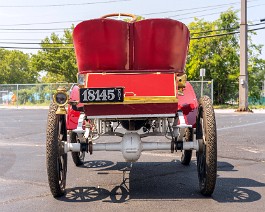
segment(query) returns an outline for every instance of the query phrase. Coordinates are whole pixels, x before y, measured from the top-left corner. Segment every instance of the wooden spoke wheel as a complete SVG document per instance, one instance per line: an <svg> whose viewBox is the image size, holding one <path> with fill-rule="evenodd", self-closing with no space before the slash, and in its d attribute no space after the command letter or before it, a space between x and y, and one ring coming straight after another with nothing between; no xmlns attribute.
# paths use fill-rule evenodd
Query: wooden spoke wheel
<svg viewBox="0 0 265 212"><path fill-rule="evenodd" d="M72 153L72 158L76 166L79 166L83 164L84 163L85 153L86 152L72 152L71 155ZM71 132L70 135L70 142L73 143L80 143L78 138L77 133L73 132Z"/></svg>
<svg viewBox="0 0 265 212"><path fill-rule="evenodd" d="M46 140L46 158L47 168L48 180L51 192L54 197L59 197L64 195L66 183L67 163L67 153L64 153L64 146L63 141L67 141L67 137L66 120L65 115L56 115L57 105L53 103L51 103L49 110L47 123Z"/></svg>
<svg viewBox="0 0 265 212"><path fill-rule="evenodd" d="M203 96L199 101L199 106L198 110L197 123L196 135L200 145L200 149L197 153L197 166L199 182L200 190L201 193L206 196L210 196L213 192L215 188L217 173L217 138L216 125L215 116L211 101L208 96Z"/></svg>
<svg viewBox="0 0 265 212"><path fill-rule="evenodd" d="M183 152L182 150L181 163L184 165L188 166L190 163L192 156L192 150L184 150ZM186 141L184 142L193 141L193 129L191 128L187 128L185 131L185 139Z"/></svg>

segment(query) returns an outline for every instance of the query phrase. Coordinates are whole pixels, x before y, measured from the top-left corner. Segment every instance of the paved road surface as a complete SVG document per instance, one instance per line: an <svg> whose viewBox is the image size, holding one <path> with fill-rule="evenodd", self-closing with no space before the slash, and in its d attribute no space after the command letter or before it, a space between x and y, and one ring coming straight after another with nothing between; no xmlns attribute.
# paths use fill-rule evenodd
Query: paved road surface
<svg viewBox="0 0 265 212"><path fill-rule="evenodd" d="M167 152L147 152L142 155L139 162L130 167L129 163L124 162L120 152L97 152L91 156L86 157L87 162L80 168L75 167L69 153L68 160L67 190L65 198L53 199L48 187L45 160L45 134L47 110L0 109L0 211L110 211L237 211L265 211L265 140L264 136L265 114L261 113L247 114L220 112L216 113L218 132L218 178L215 192L211 198L206 198L200 195L198 188L198 183L195 158L193 158L191 165L186 168L179 163L180 153L174 154ZM117 141L117 138L110 138ZM153 139L163 139L158 137Z"/></svg>

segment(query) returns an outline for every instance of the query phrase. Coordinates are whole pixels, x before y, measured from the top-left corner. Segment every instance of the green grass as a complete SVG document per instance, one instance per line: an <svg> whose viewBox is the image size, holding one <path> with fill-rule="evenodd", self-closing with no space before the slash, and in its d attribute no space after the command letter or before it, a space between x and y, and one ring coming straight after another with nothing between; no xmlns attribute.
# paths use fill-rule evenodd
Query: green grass
<svg viewBox="0 0 265 212"><path fill-rule="evenodd" d="M249 108L252 109L265 109L265 105L249 105Z"/></svg>
<svg viewBox="0 0 265 212"><path fill-rule="evenodd" d="M215 105L213 106L215 110L216 109L238 109L238 105L234 105L227 104L223 105ZM265 105L251 105L250 103L249 108L250 109L265 109Z"/></svg>
<svg viewBox="0 0 265 212"><path fill-rule="evenodd" d="M238 107L238 105L235 105L225 104L223 105L215 105L213 106L215 110L216 109L237 109Z"/></svg>

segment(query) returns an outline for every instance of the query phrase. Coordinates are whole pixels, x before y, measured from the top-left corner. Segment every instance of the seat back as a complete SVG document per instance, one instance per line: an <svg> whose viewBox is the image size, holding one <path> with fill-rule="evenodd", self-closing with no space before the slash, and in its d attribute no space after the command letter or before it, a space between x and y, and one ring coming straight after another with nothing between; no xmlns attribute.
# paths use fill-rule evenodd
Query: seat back
<svg viewBox="0 0 265 212"><path fill-rule="evenodd" d="M129 69L128 54L129 49L128 42L128 37L129 27L127 22L108 19L95 19L82 22L75 27L73 34L73 38L78 68L79 72L84 72L88 71L97 72L102 72L102 70L125 70Z"/></svg>
<svg viewBox="0 0 265 212"><path fill-rule="evenodd" d="M73 35L75 50L79 72L137 72L158 70L162 71L171 71L179 73L183 73L187 55L189 42L189 30L184 24L178 21L169 19L149 19L131 23L109 19L93 19L81 23L76 26L74 30Z"/></svg>
<svg viewBox="0 0 265 212"><path fill-rule="evenodd" d="M187 27L182 23L174 20L166 19L148 19L134 23L134 63L133 68L137 70L153 69L168 70L173 70L176 72L183 72L186 60L189 42L189 32Z"/></svg>

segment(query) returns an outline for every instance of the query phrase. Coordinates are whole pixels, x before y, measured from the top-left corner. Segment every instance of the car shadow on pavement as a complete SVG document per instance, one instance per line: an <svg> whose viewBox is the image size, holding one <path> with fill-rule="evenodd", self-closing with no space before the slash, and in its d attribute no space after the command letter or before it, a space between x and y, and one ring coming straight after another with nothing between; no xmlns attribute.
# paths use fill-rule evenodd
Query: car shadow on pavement
<svg viewBox="0 0 265 212"><path fill-rule="evenodd" d="M78 167L85 168L102 168L112 166L115 164L111 161L103 160L94 160L92 161L86 161L80 166Z"/></svg>
<svg viewBox="0 0 265 212"><path fill-rule="evenodd" d="M196 162L193 160L189 166L184 166L178 161L169 162L138 162L133 164L124 162L119 162L115 164L110 161L90 161L85 163L83 168L93 168L97 174L102 175L99 177L108 177L107 175L113 172L121 171L119 176L121 179L120 184L114 185L111 191L105 188L87 187L76 187L67 189L65 196L57 199L61 201L72 202L84 202L99 201L115 203L120 203L128 201L132 199L141 200L167 200L178 201L182 199L200 199L209 198L200 194L199 189L199 184L197 174ZM220 203L235 202L254 202L261 199L261 195L257 192L248 188L265 187L265 184L248 178L225 178L221 176L218 176L214 193L210 198ZM225 162L218 162L218 171L237 171L232 164Z"/></svg>

